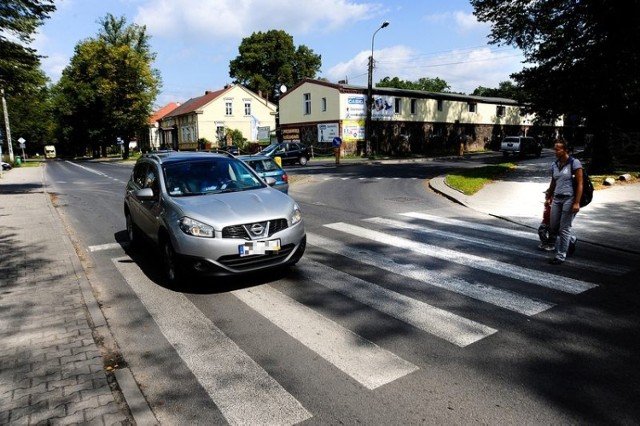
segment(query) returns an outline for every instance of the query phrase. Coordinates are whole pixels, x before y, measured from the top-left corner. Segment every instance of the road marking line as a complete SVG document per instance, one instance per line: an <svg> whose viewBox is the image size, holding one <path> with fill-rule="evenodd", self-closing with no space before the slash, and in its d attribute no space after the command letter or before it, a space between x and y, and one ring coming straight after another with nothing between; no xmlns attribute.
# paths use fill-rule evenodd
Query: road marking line
<svg viewBox="0 0 640 426"><path fill-rule="evenodd" d="M467 346L497 332L497 330L492 328L420 301L387 289L343 272L336 270L306 258L299 268L306 278L316 282L328 288L433 335L461 347Z"/></svg>
<svg viewBox="0 0 640 426"><path fill-rule="evenodd" d="M596 287L598 285L590 283L545 272L526 268L506 263L429 244L416 242L407 239L345 223L340 222L331 224L323 225L329 228L363 238L401 248L447 261L482 270L548 288L572 294L578 294Z"/></svg>
<svg viewBox="0 0 640 426"><path fill-rule="evenodd" d="M119 248L122 248L126 243L128 246L128 242L123 244L117 243L110 243L99 245L89 246L88 249L90 252L94 252L108 250Z"/></svg>
<svg viewBox="0 0 640 426"><path fill-rule="evenodd" d="M279 292L267 285L234 291L234 295L274 324L368 389L373 389L391 382L412 372L418 370L418 367L321 315L311 309Z"/></svg>
<svg viewBox="0 0 640 426"><path fill-rule="evenodd" d="M165 337L173 347L220 410L227 421L232 424L295 424L313 417L306 409L261 367L243 351L192 304L184 295L170 291L150 281L130 258L125 256L112 260L129 285L134 291L156 323Z"/></svg>
<svg viewBox="0 0 640 426"><path fill-rule="evenodd" d="M469 222L457 219L441 217L417 212L408 212L406 213L400 213L400 215L413 218L434 222L434 223L451 225L463 227L470 229L485 231L522 238L539 240L537 233L528 231L516 230L477 223Z"/></svg>
<svg viewBox="0 0 640 426"><path fill-rule="evenodd" d="M480 239L466 236L456 233L444 231L437 228L430 228L413 223L409 223L390 219L376 217L365 219L365 221L390 226L397 228L407 229L424 234L434 234L439 236L468 242L477 245L489 247L498 251L513 253L526 256L529 258L548 259L548 253L542 252L538 250L524 250L502 244L498 244L494 241ZM581 263L581 269L590 270L596 272L610 274L621 274L627 272L622 268L618 268L593 262ZM514 231L510 236L525 237L530 240L533 235L538 240L537 233L512 230ZM483 227L474 226L475 229L490 232L497 232L500 228L487 225ZM411 213L404 213L400 215L420 219L420 213L416 213L415 216ZM525 235L519 235L515 233L521 233ZM503 231L511 231L507 229Z"/></svg>
<svg viewBox="0 0 640 426"><path fill-rule="evenodd" d="M312 245L372 266L425 283L429 285L450 291L509 310L526 315L531 316L550 309L554 304L526 297L516 293L486 285L471 282L442 273L428 270L421 266L410 264L399 264L387 257L383 256L379 253L360 248L356 250L338 241L328 239L312 233L307 233L307 242Z"/></svg>
<svg viewBox="0 0 640 426"><path fill-rule="evenodd" d="M80 168L91 173L101 176L107 177L108 175L102 172L97 171L79 164L77 164L67 160L65 160L66 163Z"/></svg>

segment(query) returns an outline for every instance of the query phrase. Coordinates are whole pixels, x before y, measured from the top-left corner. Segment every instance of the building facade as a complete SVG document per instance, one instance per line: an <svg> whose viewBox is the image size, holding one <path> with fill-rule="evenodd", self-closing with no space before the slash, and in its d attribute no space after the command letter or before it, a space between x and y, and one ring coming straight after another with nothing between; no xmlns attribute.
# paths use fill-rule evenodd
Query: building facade
<svg viewBox="0 0 640 426"><path fill-rule="evenodd" d="M276 105L261 97L257 94L240 85L229 85L218 91L206 91L204 95L189 100L162 117L159 121L160 137L160 147L164 149L187 150L211 149L227 145L225 138L228 130L239 130L248 142L259 142L259 135L266 133L268 138L269 131L275 130Z"/></svg>
<svg viewBox="0 0 640 426"><path fill-rule="evenodd" d="M171 102L158 110L149 118L148 127L148 140L147 146L152 150L159 150L161 146L160 121L163 117L172 111L181 104L175 102Z"/></svg>
<svg viewBox="0 0 640 426"><path fill-rule="evenodd" d="M472 151L496 148L502 138L508 135L528 135L551 140L555 138L562 126L562 120L543 125L535 123L535 115L525 113L521 105L511 99L481 97L449 93L439 93L389 88L373 88L371 141L368 147L365 140L366 98L367 88L305 78L280 98L279 111L281 133L284 140L296 140L313 147L318 152L331 151L331 142L336 135L342 138L344 152L362 154L366 149L383 154L441 154L458 153L462 143L465 150Z"/></svg>

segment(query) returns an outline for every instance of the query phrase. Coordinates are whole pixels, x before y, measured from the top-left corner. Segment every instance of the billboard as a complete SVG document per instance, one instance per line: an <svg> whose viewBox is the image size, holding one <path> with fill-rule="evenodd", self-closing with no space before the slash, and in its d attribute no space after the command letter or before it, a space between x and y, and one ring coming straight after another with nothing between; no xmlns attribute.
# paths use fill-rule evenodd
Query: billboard
<svg viewBox="0 0 640 426"><path fill-rule="evenodd" d="M365 120L344 120L342 124L342 140L346 142L353 141L364 140L365 134Z"/></svg>
<svg viewBox="0 0 640 426"><path fill-rule="evenodd" d="M323 124L317 124L318 130L318 142L332 142L335 137L339 136L339 123L328 123Z"/></svg>

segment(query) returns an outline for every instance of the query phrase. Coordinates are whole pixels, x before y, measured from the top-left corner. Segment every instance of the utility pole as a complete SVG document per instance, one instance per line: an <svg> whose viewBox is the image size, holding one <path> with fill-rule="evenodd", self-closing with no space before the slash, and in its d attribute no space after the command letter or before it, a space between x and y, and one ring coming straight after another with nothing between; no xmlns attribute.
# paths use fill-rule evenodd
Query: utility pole
<svg viewBox="0 0 640 426"><path fill-rule="evenodd" d="M13 163L14 159L11 137L10 128L9 117L6 102L4 88L0 89L2 100L2 104L4 113L4 117L6 132L6 136L8 147L9 158L9 162ZM1 148L0 151L1 153Z"/></svg>
<svg viewBox="0 0 640 426"><path fill-rule="evenodd" d="M372 109L373 105L372 98L372 88L373 72L374 60L373 56L374 48L374 41L376 33L381 29L386 27L389 25L389 21L384 21L378 29L373 34L371 44L371 56L369 57L368 70L368 81L367 90L366 109L365 130L366 152L367 156L371 156L371 146L372 124Z"/></svg>

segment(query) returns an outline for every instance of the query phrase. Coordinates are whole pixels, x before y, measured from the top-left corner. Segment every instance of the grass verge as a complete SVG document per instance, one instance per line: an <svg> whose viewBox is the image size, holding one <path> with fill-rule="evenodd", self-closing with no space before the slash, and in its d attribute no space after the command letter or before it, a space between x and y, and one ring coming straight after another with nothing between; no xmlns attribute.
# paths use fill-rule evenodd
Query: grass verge
<svg viewBox="0 0 640 426"><path fill-rule="evenodd" d="M510 170L515 169L516 165L513 163L502 163L497 165L492 165L462 170L448 174L445 179L447 185L461 192L466 195L473 195L488 183L501 178Z"/></svg>

